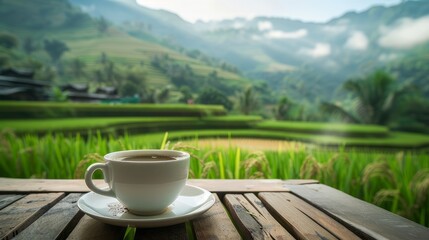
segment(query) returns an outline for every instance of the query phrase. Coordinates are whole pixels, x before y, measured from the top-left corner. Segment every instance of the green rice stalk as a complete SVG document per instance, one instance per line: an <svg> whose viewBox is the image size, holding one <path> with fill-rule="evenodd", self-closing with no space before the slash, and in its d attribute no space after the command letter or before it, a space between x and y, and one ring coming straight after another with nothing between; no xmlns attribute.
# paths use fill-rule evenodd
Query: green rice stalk
<svg viewBox="0 0 429 240"><path fill-rule="evenodd" d="M160 149L162 150L163 149L167 149L165 148L166 146L166 145L168 137L168 132L165 132L161 145Z"/></svg>
<svg viewBox="0 0 429 240"><path fill-rule="evenodd" d="M235 179L239 179L240 175L239 177L240 171L240 148L237 148L236 152L235 161L235 168L234 175Z"/></svg>
<svg viewBox="0 0 429 240"><path fill-rule="evenodd" d="M221 152L218 152L219 164L220 177L221 179L225 179L225 174L224 163L223 158Z"/></svg>
<svg viewBox="0 0 429 240"><path fill-rule="evenodd" d="M136 228L134 227L132 227L128 226L125 232L125 234L123 240L134 240L136 232Z"/></svg>

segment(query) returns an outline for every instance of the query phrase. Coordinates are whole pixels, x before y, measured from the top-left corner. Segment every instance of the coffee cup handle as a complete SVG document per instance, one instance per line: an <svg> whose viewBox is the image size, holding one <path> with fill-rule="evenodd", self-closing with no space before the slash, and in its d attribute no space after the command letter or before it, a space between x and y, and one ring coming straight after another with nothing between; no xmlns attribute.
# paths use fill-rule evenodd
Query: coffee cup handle
<svg viewBox="0 0 429 240"><path fill-rule="evenodd" d="M89 189L98 194L112 197L116 197L112 189L104 190L101 189L94 185L92 178L93 173L98 169L100 169L103 173L104 179L107 183L110 178L107 164L100 163L96 163L91 165L87 168L85 175L85 182Z"/></svg>

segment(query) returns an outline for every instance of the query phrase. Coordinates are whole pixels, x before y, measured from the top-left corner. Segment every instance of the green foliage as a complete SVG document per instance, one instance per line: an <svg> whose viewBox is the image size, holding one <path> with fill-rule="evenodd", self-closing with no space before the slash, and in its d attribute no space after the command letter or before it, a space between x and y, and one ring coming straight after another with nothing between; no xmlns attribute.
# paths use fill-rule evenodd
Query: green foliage
<svg viewBox="0 0 429 240"><path fill-rule="evenodd" d="M326 135L349 136L359 136L363 137L368 136L382 137L386 137L389 133L389 129L387 127L375 125L344 124L333 123L313 122L303 122L281 121L265 121L257 124L256 128L259 129L273 130L277 130L291 132L314 133L322 134Z"/></svg>
<svg viewBox="0 0 429 240"><path fill-rule="evenodd" d="M163 72L167 74L167 76L171 79L172 83L179 87L183 86L187 86L193 88L197 87L198 79L193 70L189 64L183 65L169 58L169 55L166 54L162 55L156 55L151 58L151 64Z"/></svg>
<svg viewBox="0 0 429 240"><path fill-rule="evenodd" d="M7 49L13 49L18 47L19 43L18 38L14 35L9 33L1 32L0 33L0 47L3 47Z"/></svg>
<svg viewBox="0 0 429 240"><path fill-rule="evenodd" d="M66 102L68 98L66 94L63 92L62 92L60 88L56 87L55 86L52 90L51 96L51 100L55 102Z"/></svg>
<svg viewBox="0 0 429 240"><path fill-rule="evenodd" d="M103 17L101 17L96 20L96 22L97 28L100 33L104 33L108 30L109 26L109 24L107 20Z"/></svg>
<svg viewBox="0 0 429 240"><path fill-rule="evenodd" d="M181 86L179 90L182 95L179 100L179 102L184 103L192 103L193 101L193 97L191 89L187 86Z"/></svg>
<svg viewBox="0 0 429 240"><path fill-rule="evenodd" d="M89 132L99 131L105 133L122 133L126 131L130 133L139 132L151 132L159 130L179 129L195 127L199 125L199 119L195 117L109 117L99 117L89 118L88 117L71 119L67 118L32 120L30 121L21 119L5 120L0 120L0 129L12 129L17 133L40 133L58 132L67 133L79 133L86 134Z"/></svg>
<svg viewBox="0 0 429 240"><path fill-rule="evenodd" d="M211 87L206 87L201 92L196 100L197 103L204 104L210 104L223 105L227 110L231 110L232 108L232 103L223 93L216 89Z"/></svg>
<svg viewBox="0 0 429 240"><path fill-rule="evenodd" d="M281 98L277 106L274 110L274 116L276 120L291 120L291 111L293 104L294 103L287 98L288 97L285 97Z"/></svg>
<svg viewBox="0 0 429 240"><path fill-rule="evenodd" d="M354 112L350 113L338 105L329 103L324 103L320 106L323 111L341 116L346 121L357 123L376 124L387 125L397 120L399 113L398 113L401 109L400 104L404 97L412 92L411 86L405 86L397 87L392 76L385 72L381 71L377 71L362 79L350 80L346 81L343 85L343 89L353 94L356 99L356 104Z"/></svg>
<svg viewBox="0 0 429 240"><path fill-rule="evenodd" d="M37 46L33 38L31 37L27 37L24 39L23 46L23 50L24 50L26 54L30 55L35 51L36 51L38 47Z"/></svg>
<svg viewBox="0 0 429 240"><path fill-rule="evenodd" d="M232 147L222 148L198 148L198 140L194 140L195 145L185 143L165 144L170 149L189 151L191 155L190 178L210 178L241 179L245 178L286 179L311 178L364 200L378 205L426 226L429 226L429 207L428 188L429 155L424 152L416 152L412 151L391 153L373 152L364 152L351 149L347 151L340 147L337 151L327 151L319 149L308 149L301 147L292 148L287 151L281 151L251 152ZM9 132L3 132L0 136L0 177L37 178L83 178L84 169L108 152L131 149L148 149L159 148L161 142L166 135L162 134L150 141L145 137L103 137L99 135L91 135L85 140L78 135L74 137L65 137L60 134L41 137L30 135L23 137L18 137Z"/></svg>
<svg viewBox="0 0 429 240"><path fill-rule="evenodd" d="M260 106L260 103L259 98L256 94L255 91L252 86L248 86L243 92L239 94L238 99L238 103L240 112L245 115L248 115L252 113L252 112L256 112Z"/></svg>
<svg viewBox="0 0 429 240"><path fill-rule="evenodd" d="M175 140L187 139L195 137L204 138L229 138L232 136L240 138L254 138L269 139L288 140L313 143L321 147L331 147L346 146L347 148L378 149L421 149L429 147L429 138L427 135L399 132L390 132L388 136L384 137L374 136L361 137L347 136L339 136L327 134L321 134L274 130L252 129L229 129L219 128L217 129L208 129L173 131L168 132L170 139ZM153 134L149 134L145 137L157 139L161 137L160 134L155 133Z"/></svg>
<svg viewBox="0 0 429 240"><path fill-rule="evenodd" d="M57 63L64 53L69 50L69 49L65 43L59 40L54 40L56 39L52 40L44 40L44 48L45 50L49 55L54 63Z"/></svg>
<svg viewBox="0 0 429 240"><path fill-rule="evenodd" d="M8 118L56 118L79 117L92 117L97 116L101 117L124 116L192 116L223 115L226 113L224 107L215 105L209 106L205 105L165 104L130 104L112 105L93 103L64 103L46 102L2 101L0 103L0 115L3 119Z"/></svg>
<svg viewBox="0 0 429 240"><path fill-rule="evenodd" d="M71 74L74 78L79 78L77 79L84 77L86 74L85 70L86 66L86 64L81 60L77 58L74 58L69 65L69 69Z"/></svg>

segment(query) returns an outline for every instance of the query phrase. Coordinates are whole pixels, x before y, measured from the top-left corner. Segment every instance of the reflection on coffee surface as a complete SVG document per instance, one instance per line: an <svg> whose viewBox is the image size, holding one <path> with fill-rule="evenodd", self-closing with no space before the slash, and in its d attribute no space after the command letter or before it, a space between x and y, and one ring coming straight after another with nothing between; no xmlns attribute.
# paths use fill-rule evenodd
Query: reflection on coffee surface
<svg viewBox="0 0 429 240"><path fill-rule="evenodd" d="M116 160L123 161L155 161L160 160L158 161L172 160L176 160L176 158L174 157L162 155L140 155L138 156L128 156L119 158Z"/></svg>

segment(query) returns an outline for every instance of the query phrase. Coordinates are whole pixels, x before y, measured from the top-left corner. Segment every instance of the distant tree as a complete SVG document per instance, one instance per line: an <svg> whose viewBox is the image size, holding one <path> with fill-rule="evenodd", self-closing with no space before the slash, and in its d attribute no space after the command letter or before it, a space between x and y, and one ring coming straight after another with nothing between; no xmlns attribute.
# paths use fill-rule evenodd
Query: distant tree
<svg viewBox="0 0 429 240"><path fill-rule="evenodd" d="M94 73L94 77L97 83L101 83L105 82L105 79L101 70L102 69L97 69L92 73Z"/></svg>
<svg viewBox="0 0 429 240"><path fill-rule="evenodd" d="M19 44L18 38L15 35L7 33L0 33L0 46L1 46L5 48L10 49L17 48Z"/></svg>
<svg viewBox="0 0 429 240"><path fill-rule="evenodd" d="M206 87L201 92L196 100L197 103L206 104L210 104L223 105L227 110L231 110L232 108L232 103L223 93L216 89L211 87Z"/></svg>
<svg viewBox="0 0 429 240"><path fill-rule="evenodd" d="M245 115L249 115L252 111L258 110L257 109L260 105L259 99L258 98L252 86L248 86L243 92L239 94L238 98L239 102L239 111Z"/></svg>
<svg viewBox="0 0 429 240"><path fill-rule="evenodd" d="M47 66L42 66L42 67L36 70L35 74L34 79L43 81L52 82L54 81L57 76L57 72L51 67Z"/></svg>
<svg viewBox="0 0 429 240"><path fill-rule="evenodd" d="M9 56L4 54L0 54L0 67L7 66L8 66L10 61L10 57Z"/></svg>
<svg viewBox="0 0 429 240"><path fill-rule="evenodd" d="M322 103L321 108L324 112L341 116L345 120L349 122L369 124L375 124L386 125L393 121L395 117L401 109L400 104L402 99L413 91L411 86L405 86L399 87L395 85L395 81L391 75L383 71L376 71L365 78L348 80L343 85L344 90L351 93L356 99L354 111L352 112L346 110L342 107L336 104L326 102Z"/></svg>
<svg viewBox="0 0 429 240"><path fill-rule="evenodd" d="M170 86L167 86L163 88L157 92L156 97L156 102L159 103L163 103L167 102L170 96Z"/></svg>
<svg viewBox="0 0 429 240"><path fill-rule="evenodd" d="M85 76L85 68L86 66L84 62L77 58L75 58L70 64L70 66L73 77L79 78Z"/></svg>
<svg viewBox="0 0 429 240"><path fill-rule="evenodd" d="M126 80L125 82L119 90L121 95L124 96L131 96L136 95L143 96L147 93L146 78L144 73L138 73L133 71L129 71L126 75Z"/></svg>
<svg viewBox="0 0 429 240"><path fill-rule="evenodd" d="M106 64L108 62L108 58L106 53L104 52L102 52L100 56L99 62L102 64Z"/></svg>
<svg viewBox="0 0 429 240"><path fill-rule="evenodd" d="M287 97L283 97L279 102L277 106L274 111L274 115L277 121L278 120L286 120L291 118L289 117L291 108L292 108L293 102L288 99Z"/></svg>
<svg viewBox="0 0 429 240"><path fill-rule="evenodd" d="M61 91L61 89L57 87L53 87L50 96L51 101L58 102L66 102L68 99L67 94Z"/></svg>
<svg viewBox="0 0 429 240"><path fill-rule="evenodd" d="M44 43L44 48L45 50L49 55L54 63L57 63L64 53L69 50L69 49L65 43L61 41L57 40L45 40Z"/></svg>
<svg viewBox="0 0 429 240"><path fill-rule="evenodd" d="M108 30L109 26L109 24L107 20L103 17L101 17L96 21L97 27L97 31L98 29L99 33L104 33Z"/></svg>
<svg viewBox="0 0 429 240"><path fill-rule="evenodd" d="M193 100L193 98L191 90L188 86L181 86L179 90L182 95L179 100L179 102L184 103L189 103L190 100Z"/></svg>
<svg viewBox="0 0 429 240"><path fill-rule="evenodd" d="M30 54L37 50L37 47L35 42L32 37L28 37L26 38L25 38L24 42L22 48L23 46L23 50L27 53L25 54L32 55Z"/></svg>
<svg viewBox="0 0 429 240"><path fill-rule="evenodd" d="M114 82L116 73L115 63L110 61L105 65L104 70L106 78L106 81L110 83Z"/></svg>

